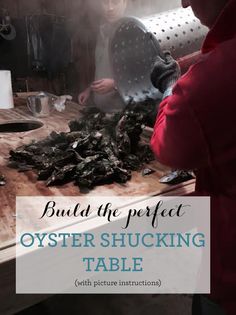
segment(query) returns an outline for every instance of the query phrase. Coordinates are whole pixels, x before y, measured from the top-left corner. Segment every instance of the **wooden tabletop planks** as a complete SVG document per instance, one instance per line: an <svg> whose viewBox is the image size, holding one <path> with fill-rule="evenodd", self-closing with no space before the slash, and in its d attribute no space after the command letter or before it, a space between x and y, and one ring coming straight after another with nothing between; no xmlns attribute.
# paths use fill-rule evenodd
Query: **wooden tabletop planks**
<svg viewBox="0 0 236 315"><path fill-rule="evenodd" d="M14 245L15 237L15 200L16 196L77 196L82 195L78 187L71 183L62 186L54 187L46 187L44 182L38 182L36 174L31 171L23 173L8 167L8 161L9 151L16 148L21 145L29 143L34 139L38 140L44 138L53 131L68 131L68 122L73 119L79 117L81 108L77 103L68 102L64 113L54 112L50 117L39 119L45 124L42 128L28 132L16 133L0 133L0 172L6 177L7 185L0 187L0 250L10 244ZM194 180L179 185L171 186L160 184L159 180L165 173L168 169L155 161L147 165L157 172L147 176L142 176L141 172L133 172L131 180L125 184L119 184L115 183L108 185L99 186L90 191L87 196L101 195L118 196L137 196L142 195L151 196L167 194L168 195L179 195L187 193L191 193L194 189ZM17 99L15 108L11 110L0 110L0 123L11 120L28 119L32 120L34 118L27 108L25 100Z"/></svg>

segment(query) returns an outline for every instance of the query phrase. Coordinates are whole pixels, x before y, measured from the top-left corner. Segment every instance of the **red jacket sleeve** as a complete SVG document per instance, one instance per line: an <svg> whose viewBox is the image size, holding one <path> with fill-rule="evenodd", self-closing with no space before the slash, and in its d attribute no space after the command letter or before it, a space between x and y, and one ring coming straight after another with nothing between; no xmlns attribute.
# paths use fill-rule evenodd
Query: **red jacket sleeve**
<svg viewBox="0 0 236 315"><path fill-rule="evenodd" d="M200 122L194 110L196 102L199 98L198 91L198 85L195 81L199 78L194 78L194 74L191 70L187 74L180 78L173 90L173 95L166 98L160 105L159 111L154 129L154 132L151 141L151 146L158 160L163 164L173 168L184 169L192 169L207 166L209 159L209 151L206 138Z"/></svg>

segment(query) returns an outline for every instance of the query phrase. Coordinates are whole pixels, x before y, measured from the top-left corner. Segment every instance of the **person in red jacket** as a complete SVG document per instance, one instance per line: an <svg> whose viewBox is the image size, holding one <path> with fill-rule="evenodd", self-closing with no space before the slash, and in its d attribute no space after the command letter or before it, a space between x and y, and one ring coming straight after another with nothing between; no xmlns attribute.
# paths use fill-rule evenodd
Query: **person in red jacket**
<svg viewBox="0 0 236 315"><path fill-rule="evenodd" d="M210 30L203 44L201 58L196 64L192 66L186 74L181 77L178 65L167 52L163 58L157 57L151 77L153 84L163 92L163 100L160 106L151 142L153 150L159 161L173 168L184 169L194 169L196 173L196 195L207 195L211 197L211 291L210 298L223 308L227 315L236 315L236 0L182 0L182 7L191 6L195 14Z"/></svg>

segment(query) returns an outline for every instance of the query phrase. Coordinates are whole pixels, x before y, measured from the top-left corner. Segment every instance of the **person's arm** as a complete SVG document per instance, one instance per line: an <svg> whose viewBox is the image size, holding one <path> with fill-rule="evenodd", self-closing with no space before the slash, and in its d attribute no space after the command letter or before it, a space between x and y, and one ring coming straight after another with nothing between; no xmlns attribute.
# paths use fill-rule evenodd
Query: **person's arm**
<svg viewBox="0 0 236 315"><path fill-rule="evenodd" d="M158 160L162 163L173 168L184 169L194 169L208 165L210 159L208 149L207 140L206 138L197 114L194 109L199 99L199 86L198 81L200 78L194 76L194 70L192 70L178 80L170 94L172 95L165 97L160 106L151 142L152 148ZM207 100L202 97L201 102L205 102ZM167 88L172 90L172 87L168 86Z"/></svg>

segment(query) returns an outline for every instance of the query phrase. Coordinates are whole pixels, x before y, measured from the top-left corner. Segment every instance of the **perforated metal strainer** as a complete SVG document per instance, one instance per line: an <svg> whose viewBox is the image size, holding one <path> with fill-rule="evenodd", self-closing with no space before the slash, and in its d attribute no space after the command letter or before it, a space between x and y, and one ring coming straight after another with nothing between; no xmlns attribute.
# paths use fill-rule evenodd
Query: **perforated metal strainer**
<svg viewBox="0 0 236 315"><path fill-rule="evenodd" d="M123 18L120 22L120 24L116 30L110 44L110 55L112 66L113 64L114 77L117 83L118 88L125 102L128 103L131 99L136 102L144 100L148 98L156 99L161 97L160 93L153 87L150 78L151 69L156 56L160 53L160 46L156 38L150 33L147 30L140 20L131 17L129 18Z"/></svg>
<svg viewBox="0 0 236 315"><path fill-rule="evenodd" d="M199 20L194 17L191 9L181 9L172 10L139 19L132 17L127 17L120 20L116 27L110 42L110 59L113 67L114 75L120 94L127 104L130 100L139 101L147 100L149 98L156 100L161 98L161 93L152 86L150 79L150 74L152 70L154 61L156 56L161 54L161 50L170 50L173 57L177 59L192 53L198 51L207 32L207 28L201 25Z"/></svg>

